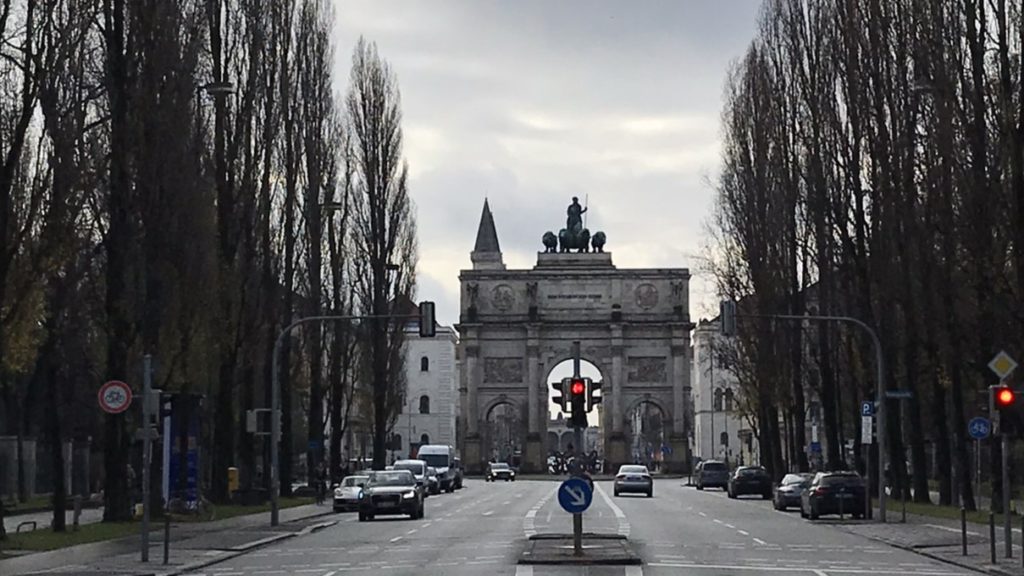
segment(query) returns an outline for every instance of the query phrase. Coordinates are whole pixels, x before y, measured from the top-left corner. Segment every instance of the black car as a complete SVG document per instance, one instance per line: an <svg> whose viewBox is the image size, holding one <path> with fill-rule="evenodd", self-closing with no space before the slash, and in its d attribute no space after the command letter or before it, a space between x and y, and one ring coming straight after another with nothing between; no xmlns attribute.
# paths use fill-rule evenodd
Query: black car
<svg viewBox="0 0 1024 576"><path fill-rule="evenodd" d="M772 482L766 470L762 467L742 466L736 469L729 479L727 489L729 498L736 498L739 496L752 494L759 495L766 500L772 498Z"/></svg>
<svg viewBox="0 0 1024 576"><path fill-rule="evenodd" d="M360 503L359 516L360 521L372 520L377 515L408 515L414 519L424 518L424 497L423 488L419 486L411 471L405 470L394 470L392 471L377 471L372 473L366 483Z"/></svg>
<svg viewBox="0 0 1024 576"><path fill-rule="evenodd" d="M774 488L773 507L777 510L784 511L791 506L801 506L802 494L810 485L813 479L813 475L808 473L801 473L797 474L786 474L778 485Z"/></svg>
<svg viewBox="0 0 1024 576"><path fill-rule="evenodd" d="M501 462L493 462L488 465L485 480L488 481L495 481L499 480L511 481L515 481L515 472L507 463Z"/></svg>
<svg viewBox="0 0 1024 576"><path fill-rule="evenodd" d="M848 514L858 518L864 517L866 501L866 489L863 479L855 472L819 472L814 478L811 484L803 493L801 499L801 517L815 519L822 515L835 514L841 515Z"/></svg>

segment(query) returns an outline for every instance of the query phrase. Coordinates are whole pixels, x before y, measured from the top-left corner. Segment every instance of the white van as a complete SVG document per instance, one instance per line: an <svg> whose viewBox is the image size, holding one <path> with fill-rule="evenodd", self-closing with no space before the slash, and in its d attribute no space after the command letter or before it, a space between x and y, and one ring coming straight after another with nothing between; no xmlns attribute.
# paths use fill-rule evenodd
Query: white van
<svg viewBox="0 0 1024 576"><path fill-rule="evenodd" d="M417 452L417 458L436 468L441 490L451 493L456 489L462 487L462 475L456 464L456 456L455 449L449 445L422 445Z"/></svg>

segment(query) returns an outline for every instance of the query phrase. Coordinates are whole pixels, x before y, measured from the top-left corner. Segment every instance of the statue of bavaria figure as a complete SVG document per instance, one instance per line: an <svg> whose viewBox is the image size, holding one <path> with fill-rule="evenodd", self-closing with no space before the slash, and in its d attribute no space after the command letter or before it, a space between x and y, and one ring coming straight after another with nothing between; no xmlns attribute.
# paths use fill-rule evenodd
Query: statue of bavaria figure
<svg viewBox="0 0 1024 576"><path fill-rule="evenodd" d="M581 207L578 202L578 197L573 197L572 202L567 209L567 222L566 229L573 232L582 229L582 219L581 215L587 211L587 207Z"/></svg>

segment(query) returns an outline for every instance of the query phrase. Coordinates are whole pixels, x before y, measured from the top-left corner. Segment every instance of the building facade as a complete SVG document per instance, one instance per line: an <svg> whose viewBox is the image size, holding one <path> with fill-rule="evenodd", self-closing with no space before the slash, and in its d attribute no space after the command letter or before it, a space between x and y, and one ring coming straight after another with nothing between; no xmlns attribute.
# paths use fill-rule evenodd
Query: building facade
<svg viewBox="0 0 1024 576"><path fill-rule="evenodd" d="M407 328L405 349L407 386L406 401L392 432L392 455L395 459L415 456L418 447L425 444L450 444L458 449L456 433L459 410L459 397L456 385L457 377L456 347L458 338L453 328L440 326L436 328L436 336L432 338L420 337L417 324L411 323Z"/></svg>
<svg viewBox="0 0 1024 576"><path fill-rule="evenodd" d="M739 465L759 464L758 443L750 425L742 415L739 404L741 392L736 375L723 360L725 348L729 345L728 338L720 334L719 321L715 320L701 320L693 333L692 387L694 412L693 454L702 460L716 459Z"/></svg>

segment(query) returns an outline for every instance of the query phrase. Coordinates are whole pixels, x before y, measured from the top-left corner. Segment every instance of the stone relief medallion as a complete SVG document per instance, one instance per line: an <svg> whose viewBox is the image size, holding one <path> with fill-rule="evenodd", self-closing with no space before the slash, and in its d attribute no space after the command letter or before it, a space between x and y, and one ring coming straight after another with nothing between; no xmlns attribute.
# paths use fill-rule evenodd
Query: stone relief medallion
<svg viewBox="0 0 1024 576"><path fill-rule="evenodd" d="M628 373L628 381L642 383L664 383L667 379L666 360L662 357L629 357L627 361Z"/></svg>
<svg viewBox="0 0 1024 576"><path fill-rule="evenodd" d="M511 309L514 303L514 294L513 290L510 286L502 284L495 287L492 292L492 302L496 309L503 311Z"/></svg>
<svg viewBox="0 0 1024 576"><path fill-rule="evenodd" d="M635 291L637 304L642 308L647 309L654 307L658 302L658 289L652 284L646 283L638 286Z"/></svg>
<svg viewBox="0 0 1024 576"><path fill-rule="evenodd" d="M523 362L522 358L497 358L491 357L484 360L484 377L483 379L485 383L514 383L521 382L523 378Z"/></svg>

